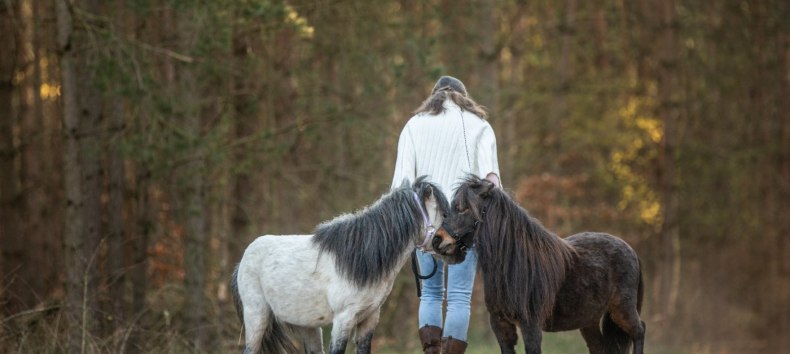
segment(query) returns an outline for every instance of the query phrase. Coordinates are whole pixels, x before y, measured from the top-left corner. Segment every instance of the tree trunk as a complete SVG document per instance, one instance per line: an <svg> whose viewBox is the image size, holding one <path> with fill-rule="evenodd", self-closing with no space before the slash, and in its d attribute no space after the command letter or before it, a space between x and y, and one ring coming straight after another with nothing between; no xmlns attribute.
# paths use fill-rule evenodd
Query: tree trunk
<svg viewBox="0 0 790 354"><path fill-rule="evenodd" d="M106 286L109 290L108 300L104 307L106 314L104 324L104 333L108 335L118 329L123 320L125 292L125 275L124 268L127 263L124 248L125 237L124 226L124 193L125 187L124 178L125 172L123 155L119 143L112 143L113 139L118 142L124 122L124 108L120 99L115 98L112 107L110 108L112 123L109 127L110 137L107 141L109 148L107 193L109 198L106 210L107 214L106 237L108 245L108 249L106 269Z"/></svg>
<svg viewBox="0 0 790 354"><path fill-rule="evenodd" d="M135 176L135 195L134 199L135 219L132 236L130 240L132 247L132 266L130 270L130 283L132 295L131 308L128 318L126 331L129 335L129 340L122 343L121 352L138 353L142 351L143 332L137 327L146 310L146 296L148 288L148 243L154 227L154 206L150 199L149 189L151 177L151 173L146 166L138 166Z"/></svg>
<svg viewBox="0 0 790 354"><path fill-rule="evenodd" d="M12 101L14 90L14 75L17 67L16 60L18 47L16 41L16 36L8 35L3 43L3 55L0 55L0 112L6 112L0 118L0 275L0 286L6 287L10 279L6 276L14 272L22 251L20 241L17 209L19 194L15 168L16 150L14 144L14 133L15 117ZM0 7L0 33L10 34L15 33L13 9L9 2L1 2ZM0 310L0 314L15 311L10 301L6 291L0 292L0 302L4 305Z"/></svg>
<svg viewBox="0 0 790 354"><path fill-rule="evenodd" d="M208 344L207 329L208 318L205 298L206 272L206 223L204 199L207 189L205 182L206 165L204 149L200 143L202 123L199 94L196 77L196 64L180 62L176 69L179 80L176 87L180 91L184 129L191 141L190 160L183 170L185 172L182 176L184 185L182 197L184 201L185 245L184 263L185 277L185 291L186 295L184 311L187 336L196 351L205 351ZM191 53L197 39L196 27L193 20L195 15L194 11L181 12L184 16L178 18L177 28L182 53Z"/></svg>
<svg viewBox="0 0 790 354"><path fill-rule="evenodd" d="M30 53L29 74L30 78L25 89L29 107L21 125L21 140L26 142L21 152L22 164L22 189L26 194L24 210L26 217L22 219L26 226L21 232L27 235L30 253L29 261L35 270L28 275L34 291L39 294L39 303L51 293L59 279L60 266L57 262L58 258L55 254L59 253L61 246L50 230L58 228L60 220L50 217L56 204L56 194L52 192L54 187L62 182L52 176L58 176L53 170L60 167L47 162L46 156L54 153L47 148L48 140L41 93L42 83L42 67L47 59L42 60L41 35L47 14L42 12L42 8L48 4L41 1L30 0L30 11L26 27L26 31L29 42L26 51Z"/></svg>
<svg viewBox="0 0 790 354"><path fill-rule="evenodd" d="M66 267L66 318L69 324L67 351L74 353L83 353L88 350L88 337L92 335L95 322L92 310L96 308L95 263L97 254L100 224L100 164L99 155L101 150L98 129L101 125L101 108L99 96L91 86L93 81L87 58L87 49L81 44L82 36L75 30L72 5L65 0L57 2L58 44L60 56L63 108L64 144L64 159L63 163L65 184L66 212L64 240ZM81 10L89 12L96 8L94 3Z"/></svg>
<svg viewBox="0 0 790 354"><path fill-rule="evenodd" d="M253 70L248 63L250 59L248 54L251 44L252 38L244 28L236 28L233 40L233 55L236 67L242 69L234 78L234 95L233 99L235 122L235 139L244 139L252 134L257 111L253 94L254 88L247 70ZM239 261L245 246L244 241L250 237L251 227L250 213L254 210L252 193L255 189L252 183L251 173L246 167L239 171L235 171L232 194L234 200L232 204L231 227L231 234L227 241L229 263L234 264ZM238 149L234 155L234 160L237 165L244 166L249 158L243 149Z"/></svg>
<svg viewBox="0 0 790 354"><path fill-rule="evenodd" d="M780 192L774 196L779 202L779 206L775 211L775 218L780 221L780 227L777 231L775 241L776 260L779 260L778 278L783 280L777 292L782 295L779 303L785 305L790 304L790 246L784 236L790 234L790 222L785 214L790 208L790 119L785 118L781 120L779 175L778 181L785 181L781 185ZM786 33L779 36L778 54L780 58L780 67L782 72L790 72L790 34ZM781 311L779 323L776 333L781 340L776 349L790 347L790 337L779 333L790 332L790 311ZM777 112L790 112L790 103L787 99L790 94L790 80L781 80L780 89L778 95L781 103Z"/></svg>
<svg viewBox="0 0 790 354"><path fill-rule="evenodd" d="M207 321L206 303L204 291L205 287L205 256L207 244L206 239L206 230L204 197L207 189L204 180L204 176L206 164L202 157L196 157L197 161L192 162L189 168L191 176L186 177L185 193L184 197L186 210L184 267L185 271L185 286L186 298L184 312L185 310L187 328L190 337L196 351L205 351L205 328ZM190 129L193 134L199 134L199 126L195 121L194 129ZM195 111L189 115L194 115L190 120L199 119ZM191 82L182 76L183 83Z"/></svg>
<svg viewBox="0 0 790 354"><path fill-rule="evenodd" d="M67 322L70 324L68 334L68 351L82 354L83 350L80 327L80 323L82 304L82 276L84 272L86 263L83 258L82 247L84 225L82 214L83 209L82 186L82 168L80 160L79 131L79 109L77 101L77 82L72 44L72 37L74 29L70 6L66 0L61 0L57 2L58 44L61 51L60 57L64 134L64 189L66 200L66 222L64 236L66 271L66 282L65 287L67 292L66 305Z"/></svg>
<svg viewBox="0 0 790 354"><path fill-rule="evenodd" d="M38 85L34 80L33 70L28 69L38 65L29 55L32 51L32 30L34 23L28 2L19 1L18 14L17 42L19 46L20 80L17 85L18 101L17 109L19 122L19 160L20 167L19 178L20 188L24 193L20 204L21 224L20 233L26 236L21 239L19 245L25 249L25 253L21 260L18 276L23 280L24 288L17 288L17 295L26 300L25 307L34 307L34 294L45 294L44 277L32 271L32 264L45 264L42 249L42 235L46 234L47 228L40 218L41 210L46 204L46 197L42 188L44 173L41 162L42 150L41 117L35 114L35 103L33 97L38 96Z"/></svg>
<svg viewBox="0 0 790 354"><path fill-rule="evenodd" d="M498 60L499 54L496 41L498 24L495 14L495 8L496 6L494 2L485 2L479 6L482 6L478 14L479 18L480 29L479 33L480 39L480 46L478 56L481 58L482 66L480 74L479 87L475 88L476 95L479 99L481 104L487 107L492 116L497 133L504 131L504 119L495 115L499 112L497 99L499 95L498 89L499 85L499 64Z"/></svg>
<svg viewBox="0 0 790 354"><path fill-rule="evenodd" d="M677 145L676 138L677 122L680 114L678 94L681 88L678 82L678 52L675 6L674 0L658 0L657 4L660 17L661 36L659 42L658 91L659 101L658 114L662 121L664 129L659 156L659 191L662 202L662 221L660 237L661 271L660 291L659 292L662 305L659 309L670 319L675 313L678 296L680 277L680 246L678 222L678 206L676 164L676 151Z"/></svg>
<svg viewBox="0 0 790 354"><path fill-rule="evenodd" d="M567 96L570 87L571 61L573 42L577 25L576 20L576 14L577 0L565 0L565 12L558 29L561 43L559 56L556 68L557 84L553 93L554 97L550 111L550 116L548 133L550 138L548 141L551 153L558 157L563 153L562 140L564 124L568 119ZM561 174L561 170L560 159L554 158L549 166L551 173L557 175ZM553 220L548 220L549 225L553 224Z"/></svg>

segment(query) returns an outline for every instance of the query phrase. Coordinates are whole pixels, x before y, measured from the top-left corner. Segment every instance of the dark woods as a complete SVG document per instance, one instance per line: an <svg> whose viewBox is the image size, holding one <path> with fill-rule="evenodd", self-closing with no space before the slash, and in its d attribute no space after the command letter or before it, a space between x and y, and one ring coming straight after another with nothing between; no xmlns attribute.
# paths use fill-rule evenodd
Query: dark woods
<svg viewBox="0 0 790 354"><path fill-rule="evenodd" d="M398 133L442 73L460 77L486 112L496 132L503 184L517 201L561 237L577 230L602 230L622 236L642 257L646 292L643 312L650 343L715 352L763 353L790 347L790 245L783 239L790 231L790 153L788 20L788 1L613 1L475 2L222 0L206 2L179 0L70 1L0 0L0 347L13 352L124 352L236 352L239 331L226 283L245 245L264 232L280 234L309 232L321 221L354 210L389 190ZM415 335L401 329L417 316L410 274L403 274L384 306L376 336L399 352L418 348ZM471 332L494 346L483 306L473 307Z"/></svg>

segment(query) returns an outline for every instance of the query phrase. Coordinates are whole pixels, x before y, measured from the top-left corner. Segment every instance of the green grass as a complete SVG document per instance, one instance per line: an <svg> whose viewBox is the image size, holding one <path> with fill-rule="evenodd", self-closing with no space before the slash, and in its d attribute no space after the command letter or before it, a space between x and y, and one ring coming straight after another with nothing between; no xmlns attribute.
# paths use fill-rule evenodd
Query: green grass
<svg viewBox="0 0 790 354"><path fill-rule="evenodd" d="M578 332L568 332L566 333L545 333L542 341L543 354L587 354L587 349ZM486 335L469 339L469 346L466 352L468 354L484 354L499 353L499 348L495 339L491 336ZM397 349L384 347L376 351L385 354L417 354L421 353L420 348L415 348L408 350ZM519 337L519 342L516 349L518 353L524 353L523 343Z"/></svg>
<svg viewBox="0 0 790 354"><path fill-rule="evenodd" d="M549 333L543 333L542 350L542 354L587 354L588 350L581 336L578 331L569 331L571 332ZM499 353L499 347L493 335L484 335L476 338L470 338L466 354L492 354ZM660 345L646 343L647 346L646 351L652 354L700 354L687 348L672 348ZM422 354L421 348L415 348L404 350L401 348L381 347L376 350L374 345L375 352L385 354ZM517 353L524 354L523 342L519 336L519 341L516 349Z"/></svg>

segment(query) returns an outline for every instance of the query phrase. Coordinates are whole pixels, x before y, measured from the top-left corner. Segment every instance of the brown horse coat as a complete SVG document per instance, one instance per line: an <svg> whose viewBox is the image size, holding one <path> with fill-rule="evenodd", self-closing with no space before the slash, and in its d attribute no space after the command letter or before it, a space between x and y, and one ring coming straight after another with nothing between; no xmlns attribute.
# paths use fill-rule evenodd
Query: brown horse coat
<svg viewBox="0 0 790 354"><path fill-rule="evenodd" d="M475 245L485 290L485 302L491 317L491 324L503 353L513 353L517 339L516 326L521 327L527 354L540 353L541 331L560 331L580 329L591 353L626 353L633 341L635 354L642 354L645 327L639 315L643 293L640 261L632 248L620 238L604 233L585 232L562 239L546 229L519 206L503 191L487 181L470 175L456 192L452 205L452 213L445 221L442 232L437 234L434 245L440 255L445 255L453 261L463 260L464 253L455 244Z"/></svg>

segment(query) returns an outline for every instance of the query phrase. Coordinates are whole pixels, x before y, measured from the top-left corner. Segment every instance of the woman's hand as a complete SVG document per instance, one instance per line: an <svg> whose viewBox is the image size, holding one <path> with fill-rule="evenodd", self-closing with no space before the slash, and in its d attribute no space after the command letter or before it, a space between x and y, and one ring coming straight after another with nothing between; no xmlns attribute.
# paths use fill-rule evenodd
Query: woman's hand
<svg viewBox="0 0 790 354"><path fill-rule="evenodd" d="M491 172L485 177L485 179L493 183L496 187L500 187L500 182L499 178L495 173Z"/></svg>

